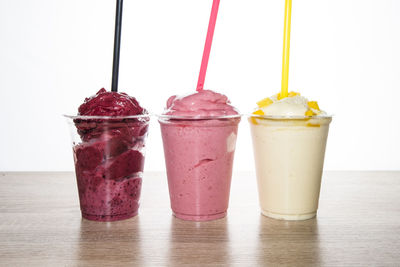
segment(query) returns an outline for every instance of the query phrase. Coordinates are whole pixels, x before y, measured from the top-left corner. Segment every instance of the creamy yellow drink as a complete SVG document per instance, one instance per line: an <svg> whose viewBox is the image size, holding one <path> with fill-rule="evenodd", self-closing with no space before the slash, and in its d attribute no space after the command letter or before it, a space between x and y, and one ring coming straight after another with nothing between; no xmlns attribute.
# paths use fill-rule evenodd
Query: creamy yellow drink
<svg viewBox="0 0 400 267"><path fill-rule="evenodd" d="M332 118L320 110L317 102L308 100L297 93L291 92L287 98L281 98L279 94L262 100L257 103L258 107L249 118L253 142L259 193L259 198L262 214L276 219L293 220L304 220L314 217L317 211L326 144L330 123Z"/></svg>

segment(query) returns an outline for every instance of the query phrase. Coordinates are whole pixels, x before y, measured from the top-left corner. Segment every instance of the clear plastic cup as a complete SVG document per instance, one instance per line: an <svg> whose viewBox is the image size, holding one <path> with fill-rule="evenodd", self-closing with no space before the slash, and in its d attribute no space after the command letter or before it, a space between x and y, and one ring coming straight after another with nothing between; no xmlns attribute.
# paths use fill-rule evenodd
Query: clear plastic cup
<svg viewBox="0 0 400 267"><path fill-rule="evenodd" d="M169 189L172 212L176 217L184 220L199 221L213 220L225 217L228 208L234 155L236 144L238 125L241 119L240 115L208 117L175 116L161 115L159 119L163 142Z"/></svg>
<svg viewBox="0 0 400 267"><path fill-rule="evenodd" d="M113 221L127 219L138 214L139 202L140 197L145 156L145 143L148 131L149 115L139 115L135 116L108 117L98 116L66 116L70 127L75 167L82 217L89 220L102 221Z"/></svg>
<svg viewBox="0 0 400 267"><path fill-rule="evenodd" d="M330 123L332 120L332 116L320 116L308 118L304 117L274 117L251 115L249 119L253 143L255 161L258 184L259 198L262 214L271 218L287 220L305 220L314 217L317 212L326 145Z"/></svg>

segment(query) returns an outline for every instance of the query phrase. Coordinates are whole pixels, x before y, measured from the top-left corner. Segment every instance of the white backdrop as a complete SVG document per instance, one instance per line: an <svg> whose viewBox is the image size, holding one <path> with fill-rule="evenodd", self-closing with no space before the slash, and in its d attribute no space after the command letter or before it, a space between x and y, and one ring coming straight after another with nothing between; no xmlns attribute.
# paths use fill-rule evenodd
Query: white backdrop
<svg viewBox="0 0 400 267"><path fill-rule="evenodd" d="M75 113L79 104L102 87L110 88L115 7L115 0L0 0L0 104L1 120L0 143L0 171L44 171L73 169L72 154L67 126L61 114ZM328 142L325 168L329 170L400 170L400 104L400 0L293 0L290 82L289 89L299 91L305 96L319 101L322 108L335 115ZM152 112L161 112L169 95L186 93L195 90L212 0L149 0L143 1L125 0L124 7L120 78L120 90L137 97L142 105ZM221 0L220 9L205 87L227 94L242 113L251 112L257 100L278 92L280 88L281 60L284 0ZM253 170L252 151L248 123L243 119L240 128L234 170ZM146 170L164 170L162 146L158 123L153 118L148 144Z"/></svg>

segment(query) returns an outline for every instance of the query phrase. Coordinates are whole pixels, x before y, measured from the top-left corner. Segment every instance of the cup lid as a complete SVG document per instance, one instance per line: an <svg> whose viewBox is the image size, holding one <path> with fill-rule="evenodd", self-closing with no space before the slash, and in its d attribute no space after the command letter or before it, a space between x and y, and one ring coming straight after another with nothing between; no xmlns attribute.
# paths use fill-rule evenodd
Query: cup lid
<svg viewBox="0 0 400 267"><path fill-rule="evenodd" d="M314 116L280 116L262 115L252 114L248 114L247 117L254 118L264 119L275 120L300 120L319 119L332 119L333 115L329 114L320 115Z"/></svg>
<svg viewBox="0 0 400 267"><path fill-rule="evenodd" d="M227 115L210 116L188 115L172 115L163 114L159 115L155 115L160 119L164 119L181 120L209 120L228 119L241 118L242 116L241 114Z"/></svg>
<svg viewBox="0 0 400 267"><path fill-rule="evenodd" d="M148 118L152 115L150 114L131 115L125 116L91 116L73 115L68 115L64 114L63 116L67 118L75 120L75 119L88 120L99 119L108 120L112 120L131 119Z"/></svg>

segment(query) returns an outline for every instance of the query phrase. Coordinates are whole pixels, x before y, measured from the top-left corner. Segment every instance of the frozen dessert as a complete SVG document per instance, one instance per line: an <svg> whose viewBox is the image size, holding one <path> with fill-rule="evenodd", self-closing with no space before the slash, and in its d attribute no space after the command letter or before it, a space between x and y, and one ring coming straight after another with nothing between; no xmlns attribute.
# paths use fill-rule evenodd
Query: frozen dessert
<svg viewBox="0 0 400 267"><path fill-rule="evenodd" d="M224 217L228 208L232 169L238 126L240 119L238 112L230 103L226 96L209 90L204 90L184 96L173 96L169 98L165 112L159 119L161 126L171 203L171 207L175 216L186 220L203 221L217 219Z"/></svg>
<svg viewBox="0 0 400 267"><path fill-rule="evenodd" d="M224 95L215 92L210 90L202 90L202 91L187 95L183 96L177 96L175 95L170 97L167 102L167 106L164 114L169 115L180 116L209 117L233 115L238 115L238 111L231 105L229 99Z"/></svg>
<svg viewBox="0 0 400 267"><path fill-rule="evenodd" d="M147 114L147 111L139 105L138 101L133 97L128 96L126 93L109 92L102 88L95 95L85 99L84 103L79 107L78 111L78 115L85 116L121 116L140 115Z"/></svg>
<svg viewBox="0 0 400 267"><path fill-rule="evenodd" d="M291 92L287 98L281 98L279 94L262 100L257 103L257 107L249 119L251 127L258 184L260 206L264 215L277 219L294 220L302 220L314 217L317 211L326 145L330 122L332 118L320 109L316 101L309 101L298 93Z"/></svg>
<svg viewBox="0 0 400 267"><path fill-rule="evenodd" d="M144 164L144 153L145 139L147 135L149 118L146 110L140 106L136 99L124 93L110 92L102 89L95 95L86 99L79 109L78 116L73 117L73 122L81 139L74 142L73 150L82 216L90 220L111 221L129 218L136 215L138 211L142 180L142 175Z"/></svg>
<svg viewBox="0 0 400 267"><path fill-rule="evenodd" d="M308 117L318 115L326 115L325 111L321 111L317 102L315 101L309 101L299 93L295 92L290 92L286 98L281 97L280 93L268 98L263 99L257 103L256 111L252 114L259 115L276 116L285 117L289 117L293 116L298 117Z"/></svg>

